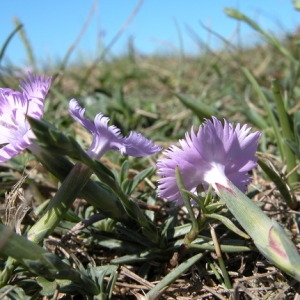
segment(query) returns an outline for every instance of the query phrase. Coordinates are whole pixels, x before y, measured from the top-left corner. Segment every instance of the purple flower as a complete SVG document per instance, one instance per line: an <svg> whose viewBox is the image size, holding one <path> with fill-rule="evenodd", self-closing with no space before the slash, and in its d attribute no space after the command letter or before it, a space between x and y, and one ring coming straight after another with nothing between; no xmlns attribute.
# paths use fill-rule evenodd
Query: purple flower
<svg viewBox="0 0 300 300"><path fill-rule="evenodd" d="M109 118L105 116L101 113L97 114L93 122L85 118L84 115L85 109L81 107L75 99L71 99L69 105L69 110L72 117L89 131L90 131L93 136L93 140L91 145L87 152L89 156L95 159L99 159L105 152L111 149L117 150L124 154L132 156L145 156L154 154L160 151L162 148L156 145L141 134L132 131L127 138L121 135L120 129L113 125L108 126Z"/></svg>
<svg viewBox="0 0 300 300"><path fill-rule="evenodd" d="M193 193L197 192L197 187L202 184L206 188L210 183L214 188L216 183L228 186L227 181L228 179L241 190L245 191L250 180L248 172L256 166L257 158L254 156L257 149L258 138L260 137L260 132L249 133L251 128L244 125L237 124L235 128L224 119L224 125L216 118L212 116L212 120L206 120L199 128L196 135L192 127L190 136L187 132L185 138L179 141L181 148L173 146L164 151L166 158L160 159L157 164L158 172L162 177L159 181L159 196L170 201L178 199L177 205L183 204L176 181L175 172L175 168L178 167L182 176L186 188Z"/></svg>
<svg viewBox="0 0 300 300"><path fill-rule="evenodd" d="M43 112L44 100L50 87L51 82L51 78L42 76L29 74L27 80L20 81L20 87L22 91L15 91L8 88L0 88L0 127L1 131L0 140L0 144L4 145L0 150L0 163L8 160L15 156L32 144L31 139L35 137L26 118L28 116L38 119L42 118Z"/></svg>

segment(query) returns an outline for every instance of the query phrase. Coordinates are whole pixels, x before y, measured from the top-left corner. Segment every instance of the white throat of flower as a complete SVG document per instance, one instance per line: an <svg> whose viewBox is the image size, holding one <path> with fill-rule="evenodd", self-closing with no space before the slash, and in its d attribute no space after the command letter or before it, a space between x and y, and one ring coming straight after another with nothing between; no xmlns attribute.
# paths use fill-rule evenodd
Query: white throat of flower
<svg viewBox="0 0 300 300"><path fill-rule="evenodd" d="M225 166L221 164L213 162L213 163L209 164L211 165L211 168L204 173L204 177L203 178L205 182L212 185L215 190L217 190L216 186L215 184L217 183L222 185L226 187L230 187L228 185L228 179L225 174Z"/></svg>

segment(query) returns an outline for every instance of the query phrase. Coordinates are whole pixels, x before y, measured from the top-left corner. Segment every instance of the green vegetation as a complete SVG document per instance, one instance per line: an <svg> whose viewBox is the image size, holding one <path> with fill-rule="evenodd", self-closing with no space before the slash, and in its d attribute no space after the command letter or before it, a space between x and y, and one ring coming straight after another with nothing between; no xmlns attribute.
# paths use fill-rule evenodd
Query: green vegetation
<svg viewBox="0 0 300 300"><path fill-rule="evenodd" d="M198 193L203 205L200 210L205 215L200 227L190 215L192 208L176 208L156 196L156 183L159 178L155 171L156 160L161 154L143 158L126 157L112 151L107 153L100 163L87 159L81 149L89 148L92 137L70 118L68 111L68 101L75 97L86 110L86 115L91 118L101 111L126 135L133 129L166 148L181 139L191 126L198 127L204 119L213 116L235 123L245 123L262 132L257 155L259 159L247 196L261 208L264 213L281 224L299 251L300 247L299 224L300 96L300 32L288 33L279 39L265 31L246 16L232 9L225 9L227 15L246 23L261 35L262 41L246 49L225 41L223 50L212 50L208 44L198 56L176 55L143 57L129 47L127 55L112 59L105 58L86 64L81 62L68 66L58 64L35 69L37 73L53 76L53 82L45 106L44 120L55 125L56 129L49 128L48 123L31 121L37 137L56 155L53 160L43 155L39 161L49 161L41 166L32 153L25 152L0 166L1 215L0 228L0 298L11 299L56 299L62 295L69 300L74 295L81 295L83 299L144 299L145 294L148 299L225 299L239 295L244 299L293 299L299 292L299 282L287 270L278 268L262 256L263 251L241 230L240 225L225 206L216 201L216 195L209 193ZM84 161L95 173L52 234L44 238L39 246L28 241L25 237L41 215L76 160ZM18 83L16 74L22 72L16 65L1 66L0 87L17 88ZM7 44L21 32L31 65L38 66L21 24L16 21L16 29L4 42L0 54L0 62L4 60ZM8 257L17 244L23 246L24 256ZM8 225L24 237L7 230L4 225ZM189 235L194 224L197 229L193 238ZM220 246L222 257L218 256L216 242ZM218 238L213 240L210 225ZM106 201L110 201L111 208L105 205ZM121 210L113 211L119 204ZM36 253L32 255L30 246Z"/></svg>

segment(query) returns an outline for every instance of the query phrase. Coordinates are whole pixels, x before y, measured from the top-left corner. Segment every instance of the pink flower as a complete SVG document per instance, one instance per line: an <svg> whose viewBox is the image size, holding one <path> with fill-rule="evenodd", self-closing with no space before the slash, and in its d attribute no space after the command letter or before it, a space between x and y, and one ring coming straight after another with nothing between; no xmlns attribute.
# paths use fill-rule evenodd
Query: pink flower
<svg viewBox="0 0 300 300"><path fill-rule="evenodd" d="M25 116L29 116L36 119L40 119L43 115L44 101L51 84L51 79L52 78L29 74L27 80L20 81L20 87L23 92L12 90L8 88L0 88L0 125L1 131L0 140L0 144L4 145L0 150L0 162L5 162L18 154L32 144L31 139L35 137Z"/></svg>
<svg viewBox="0 0 300 300"><path fill-rule="evenodd" d="M117 150L124 154L132 156L145 156L154 154L160 151L162 148L156 145L141 134L132 131L127 138L121 135L120 129L113 125L108 126L109 118L105 116L101 113L97 114L93 122L85 118L84 115L85 109L81 107L75 99L71 99L69 105L69 110L72 117L89 131L90 131L93 136L93 140L88 152L89 156L95 159L99 159L105 152L111 149Z"/></svg>
<svg viewBox="0 0 300 300"><path fill-rule="evenodd" d="M177 204L181 205L182 201L176 181L175 172L175 168L178 167L182 176L186 188L193 193L197 192L197 187L202 184L206 187L210 184L214 187L216 182L227 187L227 178L241 190L245 191L250 180L248 172L256 166L256 160L255 153L257 149L257 143L260 136L260 132L249 133L251 128L244 125L237 124L235 128L224 119L224 125L216 118L212 116L212 120L206 120L199 128L196 135L192 127L190 136L187 132L185 138L179 141L181 148L173 146L164 151L166 158L160 159L157 164L158 172L162 177L158 182L159 196L170 201L174 200L178 200Z"/></svg>

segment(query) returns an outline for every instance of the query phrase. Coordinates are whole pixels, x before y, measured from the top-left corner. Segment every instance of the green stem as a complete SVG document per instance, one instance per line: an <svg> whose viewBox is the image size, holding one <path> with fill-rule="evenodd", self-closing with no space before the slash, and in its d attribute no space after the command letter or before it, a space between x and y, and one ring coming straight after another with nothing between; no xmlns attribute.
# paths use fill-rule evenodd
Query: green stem
<svg viewBox="0 0 300 300"><path fill-rule="evenodd" d="M65 177L68 178L73 171L74 175L75 184L71 183L72 187L65 186L65 188L69 189L67 198L70 197L70 193L74 192L86 199L90 204L99 209L106 215L111 218L119 221L126 225L131 225L140 226L145 235L155 244L160 244L160 238L156 229L155 225L151 223L135 202L129 199L127 195L123 192L115 180L104 172L96 161L87 156L84 156L82 166L89 171L88 178L93 171L101 182L97 184L87 178L87 184L77 177L82 175L73 169L77 166L72 168L72 164L62 156L53 154L35 144L30 147L30 150L49 171L62 181ZM53 219L49 221L55 226L57 226L55 212L50 212L41 219L41 225L34 225L35 228L30 230L30 232L38 230L39 231L44 227L43 223L48 222L49 215ZM68 207L63 208L64 204L62 203L58 203L64 213L65 213L75 198L72 200L62 200L65 201L71 201ZM66 176L66 170L71 170L69 175ZM68 183L63 182L63 185L67 185ZM78 190L71 191L73 189L78 189ZM64 199L63 193L61 198ZM51 202L56 201L57 200L51 200ZM60 189L64 188L62 185ZM41 237L43 234L41 231ZM137 225L134 221L138 223Z"/></svg>
<svg viewBox="0 0 300 300"><path fill-rule="evenodd" d="M79 197L83 198L90 204L99 210L108 217L126 224L128 224L132 222L125 210L123 206L112 190L107 186L99 182L95 182L89 179L87 183L79 194ZM71 162L64 157L60 155L53 154L37 145L38 144L34 144L30 146L30 150L35 157L39 160L46 169L62 182L67 176L74 166Z"/></svg>
<svg viewBox="0 0 300 300"><path fill-rule="evenodd" d="M211 234L215 249L215 250L219 264L224 280L225 287L228 289L230 289L232 288L227 270L223 259L220 246L214 229L215 228L211 227Z"/></svg>
<svg viewBox="0 0 300 300"><path fill-rule="evenodd" d="M196 217L195 216L193 209L191 205L190 198L186 192L185 191L186 189L180 171L178 167L176 167L175 172L177 184L180 192L180 194L187 209L191 219L192 225L190 232L186 235L185 240L184 238L185 243L189 244L195 239L199 232L199 225Z"/></svg>
<svg viewBox="0 0 300 300"><path fill-rule="evenodd" d="M40 243L45 237L52 233L55 228L64 217L67 211L82 189L88 181L92 173L92 171L85 165L79 162L74 167L64 181L54 197L50 202L46 212L37 223L32 226L28 233L28 239L36 243Z"/></svg>

